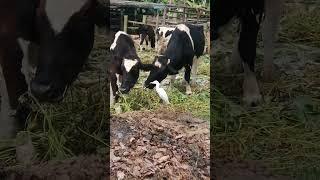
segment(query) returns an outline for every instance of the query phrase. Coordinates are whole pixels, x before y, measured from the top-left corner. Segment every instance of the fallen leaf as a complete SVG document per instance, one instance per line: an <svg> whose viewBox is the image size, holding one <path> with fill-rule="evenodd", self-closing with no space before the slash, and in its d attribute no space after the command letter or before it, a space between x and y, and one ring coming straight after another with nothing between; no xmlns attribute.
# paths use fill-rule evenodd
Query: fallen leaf
<svg viewBox="0 0 320 180"><path fill-rule="evenodd" d="M165 156L164 156L160 158L159 158L157 162L160 163L167 161L170 157L169 155Z"/></svg>
<svg viewBox="0 0 320 180"><path fill-rule="evenodd" d="M114 155L114 150L110 150L110 158L112 162L116 162L120 160L121 158Z"/></svg>
<svg viewBox="0 0 320 180"><path fill-rule="evenodd" d="M125 174L121 171L117 171L117 179L119 180L123 180L125 176Z"/></svg>

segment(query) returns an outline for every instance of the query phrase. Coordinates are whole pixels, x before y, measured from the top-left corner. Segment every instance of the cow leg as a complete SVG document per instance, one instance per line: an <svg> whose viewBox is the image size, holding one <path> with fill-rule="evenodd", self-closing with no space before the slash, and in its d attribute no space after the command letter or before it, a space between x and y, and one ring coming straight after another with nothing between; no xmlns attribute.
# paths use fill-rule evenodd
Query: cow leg
<svg viewBox="0 0 320 180"><path fill-rule="evenodd" d="M184 78L186 82L186 93L187 95L191 95L192 93L190 83L191 68L191 67L190 65L186 65L185 67L185 71Z"/></svg>
<svg viewBox="0 0 320 180"><path fill-rule="evenodd" d="M194 55L193 61L191 73L192 74L191 85L194 86L196 85L196 79L198 71L199 62L200 62L199 58L198 58L195 56Z"/></svg>
<svg viewBox="0 0 320 180"><path fill-rule="evenodd" d="M271 81L273 80L275 76L275 72L274 71L275 69L273 61L274 55L274 44L277 35L280 22L280 18L282 10L283 4L283 0L267 0L269 1L265 1L265 18L264 23L262 27L262 31L264 48L264 54L263 75L263 79L266 81Z"/></svg>
<svg viewBox="0 0 320 180"><path fill-rule="evenodd" d="M17 42L13 41L15 43L7 44L6 43L5 47L1 46L0 58L1 80L1 111L0 128L4 128L0 132L0 137L14 137L17 131L23 127L28 114L27 109L22 108L19 104L18 98L27 91L27 86L23 76L21 72L21 65L22 53Z"/></svg>
<svg viewBox="0 0 320 180"><path fill-rule="evenodd" d="M145 39L146 41L146 46L150 45L149 44L149 36L147 35Z"/></svg>
<svg viewBox="0 0 320 180"><path fill-rule="evenodd" d="M118 95L118 87L117 83L118 79L116 75L117 74L111 74L110 80L112 93L113 97L111 98L113 98L113 102L117 102L119 96Z"/></svg>
<svg viewBox="0 0 320 180"><path fill-rule="evenodd" d="M227 68L230 73L241 73L243 70L241 65L242 63L240 62L242 62L239 52L239 34L237 34L237 38L235 38L235 41L233 47L231 59L230 58L228 64L227 62L228 67L229 68Z"/></svg>
<svg viewBox="0 0 320 180"><path fill-rule="evenodd" d="M154 50L155 46L155 36L149 36L150 44L151 44L151 48L153 48Z"/></svg>
<svg viewBox="0 0 320 180"><path fill-rule="evenodd" d="M256 19L255 15L251 14L247 14L249 15L244 16L242 20L241 30L240 34L239 43L239 50L240 56L243 61L244 74L243 91L243 99L244 103L250 106L256 105L261 99L261 96L257 81L254 70L256 54L256 46L257 36L259 28L259 24L256 20Z"/></svg>
<svg viewBox="0 0 320 180"><path fill-rule="evenodd" d="M15 110L10 106L9 99L8 91L7 86L5 82L5 78L3 73L2 70L2 66L0 69L0 92L1 100L0 119L0 138L13 138L15 135L17 131L16 119L14 118Z"/></svg>
<svg viewBox="0 0 320 180"><path fill-rule="evenodd" d="M176 79L176 76L178 75L171 75L170 80L169 88L172 88L174 83Z"/></svg>
<svg viewBox="0 0 320 180"><path fill-rule="evenodd" d="M143 34L140 34L140 50L141 52L144 48L143 47L143 43L146 38L147 35L145 33L141 33Z"/></svg>

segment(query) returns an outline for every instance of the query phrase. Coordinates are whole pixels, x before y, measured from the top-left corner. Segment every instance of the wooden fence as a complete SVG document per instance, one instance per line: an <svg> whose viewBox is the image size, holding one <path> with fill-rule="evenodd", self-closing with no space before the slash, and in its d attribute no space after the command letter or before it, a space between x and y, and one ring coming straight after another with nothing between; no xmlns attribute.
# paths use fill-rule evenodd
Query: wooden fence
<svg viewBox="0 0 320 180"><path fill-rule="evenodd" d="M192 24L203 25L207 39L207 43L206 43L208 51L210 46L210 38L208 38L210 33L210 11L206 9L200 8L193 8L191 7L166 4L148 3L129 1L111 1L110 7L111 11L111 29L122 30L131 34L137 34L137 30L139 26L143 24L150 25L156 28L160 26L174 27L178 24L183 23L188 23Z"/></svg>

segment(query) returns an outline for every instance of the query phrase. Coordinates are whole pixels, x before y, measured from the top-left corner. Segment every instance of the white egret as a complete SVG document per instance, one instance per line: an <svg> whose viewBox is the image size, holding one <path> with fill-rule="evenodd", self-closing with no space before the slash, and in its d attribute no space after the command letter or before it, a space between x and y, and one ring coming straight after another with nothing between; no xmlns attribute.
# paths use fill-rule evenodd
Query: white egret
<svg viewBox="0 0 320 180"><path fill-rule="evenodd" d="M163 88L160 88L160 83L156 80L152 82L151 83L151 84L155 84L156 86L156 91L161 99L162 99L165 104L170 104L169 99L166 92Z"/></svg>

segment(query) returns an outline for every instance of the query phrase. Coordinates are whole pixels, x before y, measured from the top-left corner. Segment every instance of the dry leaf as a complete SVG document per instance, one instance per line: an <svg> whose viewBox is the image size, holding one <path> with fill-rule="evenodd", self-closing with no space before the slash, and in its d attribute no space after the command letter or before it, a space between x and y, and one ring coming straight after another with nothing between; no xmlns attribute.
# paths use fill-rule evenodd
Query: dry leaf
<svg viewBox="0 0 320 180"><path fill-rule="evenodd" d="M125 174L121 171L117 171L117 180L123 180L125 176Z"/></svg>
<svg viewBox="0 0 320 180"><path fill-rule="evenodd" d="M159 158L157 162L160 163L167 161L170 157L169 155L165 156L164 156L160 158Z"/></svg>

